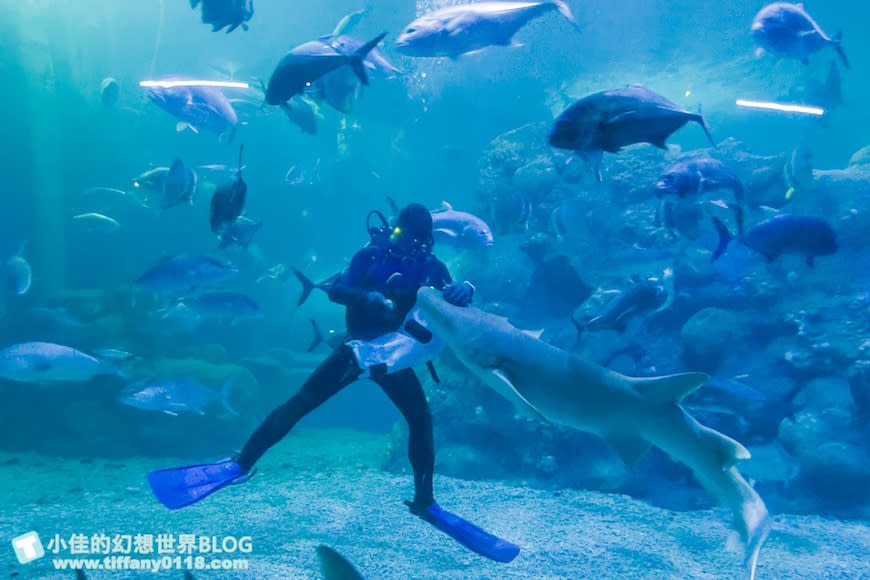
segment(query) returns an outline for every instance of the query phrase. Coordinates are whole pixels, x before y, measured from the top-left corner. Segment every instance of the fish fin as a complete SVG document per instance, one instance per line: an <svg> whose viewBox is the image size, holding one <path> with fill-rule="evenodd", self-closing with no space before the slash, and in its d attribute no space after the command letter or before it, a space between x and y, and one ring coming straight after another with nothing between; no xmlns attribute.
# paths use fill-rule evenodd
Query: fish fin
<svg viewBox="0 0 870 580"><path fill-rule="evenodd" d="M577 332L577 338L575 346L579 344L580 340L584 327L584 325L577 320L572 313L570 319L575 328Z"/></svg>
<svg viewBox="0 0 870 580"><path fill-rule="evenodd" d="M302 305L308 298L316 286L314 282L306 276L298 269L294 268L294 274L303 286L302 292L297 302L297 307Z"/></svg>
<svg viewBox="0 0 870 580"><path fill-rule="evenodd" d="M351 56L350 66L363 85L368 85L369 83L364 64L364 60L370 51L374 49L386 36L387 32L384 32L366 43L354 52Z"/></svg>
<svg viewBox="0 0 870 580"><path fill-rule="evenodd" d="M496 380L500 387L495 390L510 400L514 405L518 413L524 416L547 421L545 416L518 391L502 369L495 369L490 372L492 377Z"/></svg>
<svg viewBox="0 0 870 580"><path fill-rule="evenodd" d="M716 261L726 250L732 238L732 237L726 226L717 218L713 216L712 220L719 235L719 242L711 258L711 263Z"/></svg>
<svg viewBox="0 0 870 580"><path fill-rule="evenodd" d="M648 450L651 445L646 441L638 437L628 435L616 434L609 434L604 438L613 448L628 467L632 468L640 457Z"/></svg>
<svg viewBox="0 0 870 580"><path fill-rule="evenodd" d="M309 319L312 326L314 336L312 341L306 350L309 353L315 350L323 341L323 335L318 325L314 319Z"/></svg>
<svg viewBox="0 0 870 580"><path fill-rule="evenodd" d="M451 204L445 200L442 200L441 205L441 207L439 211L453 211L453 208Z"/></svg>
<svg viewBox="0 0 870 580"><path fill-rule="evenodd" d="M842 41L842 31L839 31L834 37L831 41L832 45L837 53L840 57L846 69L851 69L850 64L848 59L841 45Z"/></svg>
<svg viewBox="0 0 870 580"><path fill-rule="evenodd" d="M457 233L451 230L443 228L435 228L432 232L437 232L447 237L452 238L457 238L459 237Z"/></svg>
<svg viewBox="0 0 870 580"><path fill-rule="evenodd" d="M241 23L236 23L227 28L226 33L227 34L228 34L234 31L240 24Z"/></svg>
<svg viewBox="0 0 870 580"><path fill-rule="evenodd" d="M667 134L654 137L649 142L654 146L661 149L666 150L667 146L666 141L669 136L670 135Z"/></svg>
<svg viewBox="0 0 870 580"><path fill-rule="evenodd" d="M699 103L697 117L697 121L703 129L710 142L714 148L719 149L713 138L708 124L704 115L703 108Z"/></svg>
<svg viewBox="0 0 870 580"><path fill-rule="evenodd" d="M760 47L756 49L754 54L756 58L761 58L765 53L764 49Z"/></svg>
<svg viewBox="0 0 870 580"><path fill-rule="evenodd" d="M188 126L187 122L180 121L176 123L176 131L179 132L183 132Z"/></svg>
<svg viewBox="0 0 870 580"><path fill-rule="evenodd" d="M636 312L637 308L636 306L632 306L627 309L618 315L614 321L616 329L620 332L624 332L626 329L628 321L632 314Z"/></svg>
<svg viewBox="0 0 870 580"><path fill-rule="evenodd" d="M212 28L212 32L215 32L219 30L225 26L226 25L214 23Z"/></svg>
<svg viewBox="0 0 870 580"><path fill-rule="evenodd" d="M533 338L540 340L541 337L545 329L541 328L542 329L534 330L522 330L523 333Z"/></svg>
<svg viewBox="0 0 870 580"><path fill-rule="evenodd" d="M322 575L325 580L362 580L363 577L346 558L328 546L320 544L316 549L317 556L319 561Z"/></svg>
<svg viewBox="0 0 870 580"><path fill-rule="evenodd" d="M637 392L646 400L657 403L680 403L685 397L701 388L711 378L706 373L694 372L676 374L656 377L630 377L629 381Z"/></svg>
<svg viewBox="0 0 870 580"><path fill-rule="evenodd" d="M580 26L571 11L570 8L564 0L553 0L552 4L553 4L561 15L567 19L578 32L581 32Z"/></svg>
<svg viewBox="0 0 870 580"><path fill-rule="evenodd" d="M221 405L231 414L234 416L239 416L239 413L230 405L230 398L234 384L233 377L228 377L221 387L220 398Z"/></svg>
<svg viewBox="0 0 870 580"><path fill-rule="evenodd" d="M192 9L194 9L199 5L200 1L201 0L190 0L190 5Z"/></svg>

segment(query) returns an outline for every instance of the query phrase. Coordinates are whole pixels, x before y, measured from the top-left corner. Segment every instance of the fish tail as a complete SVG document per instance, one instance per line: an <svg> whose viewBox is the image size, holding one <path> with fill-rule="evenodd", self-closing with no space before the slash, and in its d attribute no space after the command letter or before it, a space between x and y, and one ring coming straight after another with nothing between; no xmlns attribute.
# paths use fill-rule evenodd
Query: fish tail
<svg viewBox="0 0 870 580"><path fill-rule="evenodd" d="M579 345L581 336L584 329L584 325L577 320L573 314L569 317L573 325L574 325L577 332L577 338L576 345Z"/></svg>
<svg viewBox="0 0 870 580"><path fill-rule="evenodd" d="M323 341L323 335L318 325L314 319L309 319L312 326L314 336L310 345L305 351L309 353L315 350Z"/></svg>
<svg viewBox="0 0 870 580"><path fill-rule="evenodd" d="M712 136L710 129L703 112L703 107L699 103L697 116L696 120L702 127L706 135L714 148L718 148L718 147Z"/></svg>
<svg viewBox="0 0 870 580"><path fill-rule="evenodd" d="M840 57L846 69L851 69L850 64L848 59L842 47L842 31L840 31L832 38L831 43L833 47L837 53Z"/></svg>
<svg viewBox="0 0 870 580"><path fill-rule="evenodd" d="M368 78L363 61L371 50L372 50L385 38L387 33L384 32L366 43L354 52L350 58L350 66L355 74L366 87L369 83Z"/></svg>
<svg viewBox="0 0 870 580"><path fill-rule="evenodd" d="M570 9L570 8L564 0L552 0L552 4L558 11L558 12L568 20L579 33L581 30L579 25Z"/></svg>
<svg viewBox="0 0 870 580"><path fill-rule="evenodd" d="M200 2L200 0L190 0L190 5L192 9L195 9L198 5Z"/></svg>
<svg viewBox="0 0 870 580"><path fill-rule="evenodd" d="M296 306L300 306L306 302L312 291L316 288L316 284L299 270L294 267L294 272L297 278L303 286L302 292L299 299Z"/></svg>
<svg viewBox="0 0 870 580"><path fill-rule="evenodd" d="M719 242L711 258L711 263L717 260L726 250L732 238L732 237L726 226L718 218L714 217L712 219L719 235Z"/></svg>
<svg viewBox="0 0 870 580"><path fill-rule="evenodd" d="M221 389L220 398L221 405L230 413L235 416L239 416L239 413L231 406L229 401L234 383L233 377L229 377L223 384Z"/></svg>

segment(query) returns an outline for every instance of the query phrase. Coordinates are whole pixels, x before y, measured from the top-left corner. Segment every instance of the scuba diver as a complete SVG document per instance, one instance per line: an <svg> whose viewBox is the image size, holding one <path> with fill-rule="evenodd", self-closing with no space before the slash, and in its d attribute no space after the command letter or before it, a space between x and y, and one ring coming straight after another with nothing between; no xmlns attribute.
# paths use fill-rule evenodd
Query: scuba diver
<svg viewBox="0 0 870 580"><path fill-rule="evenodd" d="M368 227L372 240L354 255L348 267L332 279L325 289L331 301L345 306L348 337L313 372L295 395L273 411L247 441L239 455L216 463L159 470L148 475L151 488L160 501L173 510L196 502L230 484L246 481L253 473L254 465L267 450L286 436L299 420L356 380L367 377L378 384L402 414L409 427L409 457L414 476L414 499L405 502L410 511L476 552L499 561L510 561L518 554L519 548L440 508L433 496L434 448L432 416L421 384L411 367L424 361L437 382L430 358L440 350L438 343L414 315L417 290L423 286L431 286L441 290L445 300L457 306L469 306L475 287L468 281L453 281L446 266L433 255L433 222L431 214L423 205L413 203L401 210L394 228L378 211L370 212L366 222L375 213L384 224L379 228ZM376 348L364 348L372 343Z"/></svg>

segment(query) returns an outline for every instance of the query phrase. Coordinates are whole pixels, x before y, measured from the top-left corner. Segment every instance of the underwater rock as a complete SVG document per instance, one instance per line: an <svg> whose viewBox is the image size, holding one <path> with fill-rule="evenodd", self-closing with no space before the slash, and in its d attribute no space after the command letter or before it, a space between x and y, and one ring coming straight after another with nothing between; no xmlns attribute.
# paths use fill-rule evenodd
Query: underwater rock
<svg viewBox="0 0 870 580"><path fill-rule="evenodd" d="M740 316L730 311L714 307L710 307L697 312L682 326L680 333L688 365L693 368L706 371L715 370L721 362L725 354L731 349L733 344L740 344L739 338L742 334L742 321Z"/></svg>
<svg viewBox="0 0 870 580"><path fill-rule="evenodd" d="M794 398L795 408L821 411L832 408L837 409L849 410L853 407L854 403L849 382L845 377L839 376L812 379Z"/></svg>
<svg viewBox="0 0 870 580"><path fill-rule="evenodd" d="M849 167L870 165L870 145L867 145L854 153L851 157L849 161Z"/></svg>
<svg viewBox="0 0 870 580"><path fill-rule="evenodd" d="M552 160L543 156L539 156L531 162L521 167L514 172L511 179L512 185L532 202L539 202L545 199L556 184L559 177Z"/></svg>

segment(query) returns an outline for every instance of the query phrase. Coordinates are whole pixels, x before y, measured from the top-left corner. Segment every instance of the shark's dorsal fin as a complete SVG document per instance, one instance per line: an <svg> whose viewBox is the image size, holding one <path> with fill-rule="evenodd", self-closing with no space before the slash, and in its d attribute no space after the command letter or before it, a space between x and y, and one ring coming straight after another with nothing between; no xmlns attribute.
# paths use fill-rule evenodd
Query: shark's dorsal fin
<svg viewBox="0 0 870 580"><path fill-rule="evenodd" d="M673 402L678 404L684 398L702 387L710 377L706 373L690 372L658 377L640 378L633 378L629 379L637 392L644 398L652 402L663 403Z"/></svg>
<svg viewBox="0 0 870 580"><path fill-rule="evenodd" d="M453 211L453 209L452 205L445 200L442 200L441 205L438 209L435 210L431 210L431 213L438 213L442 212Z"/></svg>
<svg viewBox="0 0 870 580"><path fill-rule="evenodd" d="M650 447L650 444L641 438L625 435L609 435L604 438L614 449L626 465L630 468L632 468L641 455Z"/></svg>
<svg viewBox="0 0 870 580"><path fill-rule="evenodd" d="M491 375L499 384L501 388L495 389L511 401L517 410L521 415L538 419L549 422L545 416L520 393L514 386L510 379L502 369L495 369L491 371Z"/></svg>

